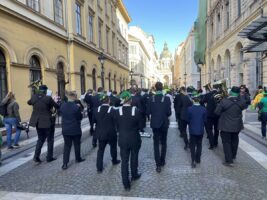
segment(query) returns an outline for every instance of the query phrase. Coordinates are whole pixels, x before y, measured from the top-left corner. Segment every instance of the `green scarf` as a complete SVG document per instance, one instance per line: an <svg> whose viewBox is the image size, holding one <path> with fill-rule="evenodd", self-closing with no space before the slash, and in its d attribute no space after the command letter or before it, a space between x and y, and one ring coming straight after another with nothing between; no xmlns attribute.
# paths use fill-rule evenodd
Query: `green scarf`
<svg viewBox="0 0 267 200"><path fill-rule="evenodd" d="M163 92L161 91L156 91L156 94L154 95L163 95Z"/></svg>

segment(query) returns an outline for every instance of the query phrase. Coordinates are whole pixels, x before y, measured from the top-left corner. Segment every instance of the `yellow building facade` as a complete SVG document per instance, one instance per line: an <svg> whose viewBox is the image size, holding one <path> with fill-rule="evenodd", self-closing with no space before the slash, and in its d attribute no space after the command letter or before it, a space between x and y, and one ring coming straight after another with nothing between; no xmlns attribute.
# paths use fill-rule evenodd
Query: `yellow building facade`
<svg viewBox="0 0 267 200"><path fill-rule="evenodd" d="M5 0L0 2L0 100L4 97L8 91L14 92L20 105L20 110L23 120L28 119L31 113L31 107L27 106L27 100L31 97L32 90L28 87L32 82L40 80L50 88L54 93L58 91L60 95L64 95L65 90L75 90L80 95L90 88L95 90L102 85L102 79L104 79L104 86L105 90L115 90L119 91L128 87L129 78L128 55L128 47L127 38L122 33L119 27L116 13L120 13L124 18L127 25L131 20L122 1L108 0L104 1L64 0ZM98 58L101 53L104 53L105 61L102 67Z"/></svg>

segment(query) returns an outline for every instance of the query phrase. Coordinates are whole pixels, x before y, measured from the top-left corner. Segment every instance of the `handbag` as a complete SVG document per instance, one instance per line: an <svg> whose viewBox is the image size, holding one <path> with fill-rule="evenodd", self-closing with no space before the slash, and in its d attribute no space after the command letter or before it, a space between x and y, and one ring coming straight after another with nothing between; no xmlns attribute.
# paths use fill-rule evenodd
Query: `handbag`
<svg viewBox="0 0 267 200"><path fill-rule="evenodd" d="M21 124L17 124L17 128L20 130L26 130L27 128L25 124L23 123Z"/></svg>

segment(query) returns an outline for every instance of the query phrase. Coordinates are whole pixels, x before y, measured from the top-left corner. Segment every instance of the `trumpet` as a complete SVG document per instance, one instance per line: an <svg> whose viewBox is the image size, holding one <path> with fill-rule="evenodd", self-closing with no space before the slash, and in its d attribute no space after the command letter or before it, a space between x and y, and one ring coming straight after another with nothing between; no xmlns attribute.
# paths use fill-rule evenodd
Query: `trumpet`
<svg viewBox="0 0 267 200"><path fill-rule="evenodd" d="M37 80L33 82L29 85L28 84L28 88L31 88L34 94L35 93L39 91L39 86L43 85L42 84L42 80L40 79Z"/></svg>

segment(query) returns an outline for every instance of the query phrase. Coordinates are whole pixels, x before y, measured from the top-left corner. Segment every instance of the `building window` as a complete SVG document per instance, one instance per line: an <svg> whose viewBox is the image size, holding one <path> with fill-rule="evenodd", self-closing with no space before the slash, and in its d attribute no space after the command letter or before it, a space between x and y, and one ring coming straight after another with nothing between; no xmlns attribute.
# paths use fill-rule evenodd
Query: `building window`
<svg viewBox="0 0 267 200"><path fill-rule="evenodd" d="M0 103L7 94L7 79L6 66L6 62L5 57L2 51L0 49Z"/></svg>
<svg viewBox="0 0 267 200"><path fill-rule="evenodd" d="M103 24L101 20L99 20L98 26L98 30L99 44L99 48L103 48L102 39L102 28Z"/></svg>
<svg viewBox="0 0 267 200"><path fill-rule="evenodd" d="M237 0L237 5L238 13L238 17L241 16L241 0Z"/></svg>
<svg viewBox="0 0 267 200"><path fill-rule="evenodd" d="M114 57L115 55L115 48L116 50L115 45L115 33L112 33L112 53Z"/></svg>
<svg viewBox="0 0 267 200"><path fill-rule="evenodd" d="M54 0L54 12L55 22L61 25L63 25L63 4L62 0Z"/></svg>
<svg viewBox="0 0 267 200"><path fill-rule="evenodd" d="M81 8L80 4L76 3L76 33L80 35L82 34L81 21Z"/></svg>
<svg viewBox="0 0 267 200"><path fill-rule="evenodd" d="M66 82L65 80L64 65L62 62L59 62L57 65L57 82L58 90L58 94L62 100L65 99L65 88Z"/></svg>
<svg viewBox="0 0 267 200"><path fill-rule="evenodd" d="M32 56L30 59L29 63L30 65L30 83L36 82L37 81L41 81L42 79L41 67L39 59L37 56ZM32 93L34 94L36 92L33 88Z"/></svg>
<svg viewBox="0 0 267 200"><path fill-rule="evenodd" d="M40 12L40 0L27 0L27 6L38 12Z"/></svg>
<svg viewBox="0 0 267 200"><path fill-rule="evenodd" d="M81 90L81 94L85 94L86 90L85 79L85 69L83 65L80 70L80 78Z"/></svg>
<svg viewBox="0 0 267 200"><path fill-rule="evenodd" d="M89 32L88 30L89 35L88 38L89 36L89 41L92 42L93 42L94 33L93 35L94 29L94 16L91 14L90 13L88 18L89 26Z"/></svg>
<svg viewBox="0 0 267 200"><path fill-rule="evenodd" d="M110 30L107 26L106 31L106 48L107 52L111 52L109 50L109 34Z"/></svg>

